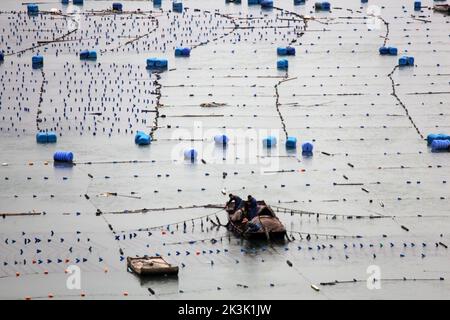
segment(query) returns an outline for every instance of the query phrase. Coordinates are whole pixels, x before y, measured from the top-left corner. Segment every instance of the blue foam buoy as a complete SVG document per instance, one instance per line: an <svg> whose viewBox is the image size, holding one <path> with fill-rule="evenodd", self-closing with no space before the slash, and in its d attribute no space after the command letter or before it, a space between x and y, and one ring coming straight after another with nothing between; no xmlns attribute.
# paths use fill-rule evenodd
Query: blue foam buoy
<svg viewBox="0 0 450 320"><path fill-rule="evenodd" d="M121 12L123 10L123 6L122 3L113 3L112 6L113 11L117 11Z"/></svg>
<svg viewBox="0 0 450 320"><path fill-rule="evenodd" d="M27 13L30 15L37 15L39 12L39 8L37 4L32 3L27 5Z"/></svg>
<svg viewBox="0 0 450 320"><path fill-rule="evenodd" d="M144 145L148 145L151 143L152 139L151 139L150 135L147 134L141 131L137 131L135 138L135 142L136 144L141 146Z"/></svg>
<svg viewBox="0 0 450 320"><path fill-rule="evenodd" d="M197 160L198 152L194 149L187 149L186 151L185 149L184 156L185 160L190 160L191 162L195 162Z"/></svg>
<svg viewBox="0 0 450 320"><path fill-rule="evenodd" d="M260 3L262 8L264 8L268 9L273 8L273 1L271 0L261 0Z"/></svg>
<svg viewBox="0 0 450 320"><path fill-rule="evenodd" d="M150 58L146 60L147 64L147 69L154 69L163 70L168 68L168 60L164 59L154 58Z"/></svg>
<svg viewBox="0 0 450 320"><path fill-rule="evenodd" d="M228 144L229 140L229 138L225 135L216 135L214 138L214 140L217 145L221 145L226 146Z"/></svg>
<svg viewBox="0 0 450 320"><path fill-rule="evenodd" d="M39 55L36 55L32 57L32 67L35 69L43 67L44 61L44 60L43 56Z"/></svg>
<svg viewBox="0 0 450 320"><path fill-rule="evenodd" d="M420 11L422 6L421 1L415 1L414 4L414 10L416 11Z"/></svg>
<svg viewBox="0 0 450 320"><path fill-rule="evenodd" d="M183 11L183 3L181 2L173 2L172 6L172 10L175 12L180 13Z"/></svg>
<svg viewBox="0 0 450 320"><path fill-rule="evenodd" d="M287 70L288 68L288 64L289 66L288 60L284 59L282 59L277 61L277 69L282 70Z"/></svg>
<svg viewBox="0 0 450 320"><path fill-rule="evenodd" d="M275 136L270 136L263 139L263 146L269 148L275 147L277 143L277 140Z"/></svg>
<svg viewBox="0 0 450 320"><path fill-rule="evenodd" d="M434 140L431 144L431 148L432 152L439 152L446 151L450 151L450 140Z"/></svg>
<svg viewBox="0 0 450 320"><path fill-rule="evenodd" d="M289 149L295 149L297 146L297 138L295 137L288 137L286 141L286 148Z"/></svg>
<svg viewBox="0 0 450 320"><path fill-rule="evenodd" d="M189 57L190 55L191 49L186 47L182 48L176 48L175 51L175 56L178 57Z"/></svg>
<svg viewBox="0 0 450 320"><path fill-rule="evenodd" d="M414 57L408 56L403 56L401 57L400 57L398 62L399 66L414 66L414 61L415 63Z"/></svg>
<svg viewBox="0 0 450 320"><path fill-rule="evenodd" d="M74 157L72 152L58 151L54 153L54 161L57 162L63 162L72 163Z"/></svg>
<svg viewBox="0 0 450 320"><path fill-rule="evenodd" d="M312 155L313 153L314 146L313 145L311 142L306 142L302 144L302 154L308 156L308 155Z"/></svg>
<svg viewBox="0 0 450 320"><path fill-rule="evenodd" d="M97 53L96 51L84 50L80 52L79 57L80 55L80 60L96 60L97 58Z"/></svg>
<svg viewBox="0 0 450 320"><path fill-rule="evenodd" d="M277 50L277 54L280 56L295 56L296 52L295 48L290 46L286 46L288 47L278 47Z"/></svg>

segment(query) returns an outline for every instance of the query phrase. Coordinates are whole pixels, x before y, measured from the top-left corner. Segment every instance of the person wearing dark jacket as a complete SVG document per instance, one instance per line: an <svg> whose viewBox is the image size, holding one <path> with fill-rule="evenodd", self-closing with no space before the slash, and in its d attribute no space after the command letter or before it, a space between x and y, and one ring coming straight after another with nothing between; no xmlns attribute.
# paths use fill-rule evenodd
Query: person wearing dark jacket
<svg viewBox="0 0 450 320"><path fill-rule="evenodd" d="M234 203L234 210L237 210L242 208L244 204L244 201L238 196L234 195L230 193L229 196L229 200L226 205L228 207L233 201Z"/></svg>
<svg viewBox="0 0 450 320"><path fill-rule="evenodd" d="M258 216L257 215L257 209L258 205L257 204L257 200L253 197L250 194L247 199L248 207L248 213L250 222L254 217Z"/></svg>

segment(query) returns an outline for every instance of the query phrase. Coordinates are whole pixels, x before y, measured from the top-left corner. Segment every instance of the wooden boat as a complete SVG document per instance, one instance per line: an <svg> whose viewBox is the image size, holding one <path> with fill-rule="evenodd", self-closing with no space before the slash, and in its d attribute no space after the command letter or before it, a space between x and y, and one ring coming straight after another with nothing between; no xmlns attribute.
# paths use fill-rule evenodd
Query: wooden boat
<svg viewBox="0 0 450 320"><path fill-rule="evenodd" d="M179 270L178 266L174 266L165 261L163 257L157 256L159 257L149 257L146 256L142 257L127 257L127 266L134 272L139 275L145 276L146 275L177 275Z"/></svg>
<svg viewBox="0 0 450 320"><path fill-rule="evenodd" d="M434 5L433 10L438 12L447 13L445 14L450 14L450 5L446 4L442 4L444 5Z"/></svg>
<svg viewBox="0 0 450 320"><path fill-rule="evenodd" d="M237 221L233 221L231 218L235 212L232 204L226 208L228 215L228 229L242 237L251 240L283 240L286 235L286 230L284 226L275 214L271 207L266 204L265 201L258 201L258 216L252 220L262 226L256 231L250 229L248 223L249 222Z"/></svg>

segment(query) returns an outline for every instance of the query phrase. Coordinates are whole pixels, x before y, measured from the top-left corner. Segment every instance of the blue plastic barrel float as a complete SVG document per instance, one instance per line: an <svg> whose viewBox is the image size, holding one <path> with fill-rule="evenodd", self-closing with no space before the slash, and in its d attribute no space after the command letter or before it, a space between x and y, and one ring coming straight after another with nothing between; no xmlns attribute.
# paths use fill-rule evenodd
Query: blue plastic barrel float
<svg viewBox="0 0 450 320"><path fill-rule="evenodd" d="M57 136L55 132L38 132L36 135L36 142L39 143L43 144L50 143L56 143L57 141Z"/></svg>
<svg viewBox="0 0 450 320"><path fill-rule="evenodd" d="M27 11L28 15L37 15L39 12L39 8L37 4L31 3L27 5Z"/></svg>
<svg viewBox="0 0 450 320"><path fill-rule="evenodd" d="M228 136L224 135L216 135L214 138L215 143L218 145L226 146L228 144L229 140Z"/></svg>
<svg viewBox="0 0 450 320"><path fill-rule="evenodd" d="M421 1L415 1L414 4L414 10L416 11L420 11L422 7Z"/></svg>
<svg viewBox="0 0 450 320"><path fill-rule="evenodd" d="M434 140L431 145L431 151L433 152L437 152L450 151L450 140Z"/></svg>
<svg viewBox="0 0 450 320"><path fill-rule="evenodd" d="M164 59L154 58L150 58L146 60L147 64L147 67L145 67L149 70L164 70L168 68L168 60Z"/></svg>
<svg viewBox="0 0 450 320"><path fill-rule="evenodd" d="M368 3L368 0L361 0L361 3Z"/></svg>
<svg viewBox="0 0 450 320"><path fill-rule="evenodd" d="M68 5L69 4L69 0L61 0L61 3L64 5Z"/></svg>
<svg viewBox="0 0 450 320"><path fill-rule="evenodd" d="M43 56L39 55L37 55L32 57L32 67L35 69L43 67L44 61L44 60Z"/></svg>
<svg viewBox="0 0 450 320"><path fill-rule="evenodd" d="M248 0L248 5L259 5L261 1L259 0Z"/></svg>
<svg viewBox="0 0 450 320"><path fill-rule="evenodd" d="M410 56L403 56L399 58L399 63L398 61L399 66L414 66L414 57Z"/></svg>
<svg viewBox="0 0 450 320"><path fill-rule="evenodd" d="M305 0L294 0L294 5L301 5L305 4Z"/></svg>
<svg viewBox="0 0 450 320"><path fill-rule="evenodd" d="M302 154L305 156L311 156L313 153L314 146L313 145L311 142L306 142L302 144Z"/></svg>
<svg viewBox="0 0 450 320"><path fill-rule="evenodd" d="M177 47L175 50L175 56L178 57L189 57L190 55L191 49L186 47Z"/></svg>
<svg viewBox="0 0 450 320"><path fill-rule="evenodd" d="M267 148L271 148L276 146L277 142L277 141L276 137L272 136L269 136L263 139L263 146Z"/></svg>
<svg viewBox="0 0 450 320"><path fill-rule="evenodd" d="M4 60L4 55L3 51L0 51L0 62L3 62Z"/></svg>
<svg viewBox="0 0 450 320"><path fill-rule="evenodd" d="M315 10L320 11L330 11L331 6L329 2L316 2L314 8L315 6Z"/></svg>
<svg viewBox="0 0 450 320"><path fill-rule="evenodd" d="M284 59L282 59L277 61L277 69L283 70L287 70L288 68L288 64L289 66L288 60Z"/></svg>
<svg viewBox="0 0 450 320"><path fill-rule="evenodd" d="M112 10L115 11L122 12L123 8L123 7L122 3L116 3L118 2L112 4Z"/></svg>
<svg viewBox="0 0 450 320"><path fill-rule="evenodd" d="M296 149L297 145L297 138L295 137L288 137L286 141L286 148L289 149Z"/></svg>
<svg viewBox="0 0 450 320"><path fill-rule="evenodd" d="M190 160L188 161L194 162L196 161L198 154L198 152L194 149L191 148L184 151L184 156L185 160Z"/></svg>
<svg viewBox="0 0 450 320"><path fill-rule="evenodd" d="M83 5L84 4L84 0L73 0L73 4L76 5Z"/></svg>
<svg viewBox="0 0 450 320"><path fill-rule="evenodd" d="M161 6L162 4L162 0L153 0L153 5L156 6Z"/></svg>
<svg viewBox="0 0 450 320"><path fill-rule="evenodd" d="M295 56L296 52L296 49L294 47L288 46L286 47L278 47L277 50L277 54L280 56Z"/></svg>
<svg viewBox="0 0 450 320"><path fill-rule="evenodd" d="M382 55L386 55L397 56L398 52L398 49L395 47L386 47L384 46L379 48L379 54Z"/></svg>
<svg viewBox="0 0 450 320"><path fill-rule="evenodd" d="M79 57L80 55L80 60L96 60L97 58L97 53L96 51L84 50L80 52Z"/></svg>
<svg viewBox="0 0 450 320"><path fill-rule="evenodd" d="M148 145L150 144L152 140L150 136L151 135L146 134L146 133L141 131L137 131L135 138L135 142L136 144L141 146L144 145Z"/></svg>
<svg viewBox="0 0 450 320"><path fill-rule="evenodd" d="M54 157L53 157L55 162L59 162L72 163L74 157L72 152L61 151L57 151L54 153Z"/></svg>
<svg viewBox="0 0 450 320"><path fill-rule="evenodd" d="M433 141L438 140L449 140L450 142L450 135L444 134L429 134L427 137L427 141L428 145L431 145Z"/></svg>
<svg viewBox="0 0 450 320"><path fill-rule="evenodd" d="M271 0L261 0L260 3L261 7L264 8L268 9L273 8L273 1Z"/></svg>
<svg viewBox="0 0 450 320"><path fill-rule="evenodd" d="M178 13L182 13L183 9L183 3L181 2L173 2L172 7L173 11Z"/></svg>

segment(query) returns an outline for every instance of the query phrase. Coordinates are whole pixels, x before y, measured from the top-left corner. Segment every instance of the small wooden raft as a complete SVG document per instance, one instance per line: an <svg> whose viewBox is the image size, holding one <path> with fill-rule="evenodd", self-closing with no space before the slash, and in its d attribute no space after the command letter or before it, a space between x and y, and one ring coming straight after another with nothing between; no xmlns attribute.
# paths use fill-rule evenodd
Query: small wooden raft
<svg viewBox="0 0 450 320"><path fill-rule="evenodd" d="M131 257L127 257L127 266L134 272L139 275L177 275L179 270L178 266L174 266L165 261L163 257L157 256L159 257L137 257L135 258Z"/></svg>

